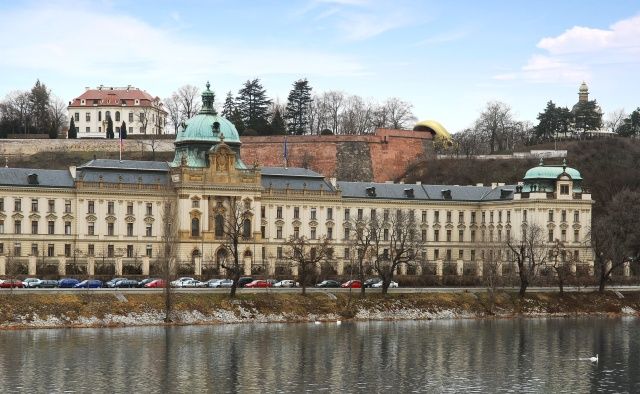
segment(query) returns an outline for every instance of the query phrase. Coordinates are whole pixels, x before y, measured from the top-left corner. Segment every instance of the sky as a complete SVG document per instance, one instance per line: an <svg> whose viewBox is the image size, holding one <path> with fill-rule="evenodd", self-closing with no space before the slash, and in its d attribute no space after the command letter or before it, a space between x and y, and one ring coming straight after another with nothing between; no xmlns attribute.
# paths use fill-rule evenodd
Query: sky
<svg viewBox="0 0 640 394"><path fill-rule="evenodd" d="M596 99L606 114L620 108L630 112L640 105L640 1L543 0L533 1L420 1L398 0L204 1L130 1L108 0L80 1L0 1L0 98L15 90L29 90L38 78L66 102L82 94L85 87L134 85L164 99L186 83L203 87L208 80L221 101L229 90L235 94L246 80L260 78L269 95L284 103L294 81L306 77L315 92L338 90L379 101L394 96L411 103L418 120L437 120L453 133L471 125L489 101L501 101L510 105L517 119L534 122L549 100L567 107L577 102L578 86L585 80L590 89L590 99Z"/></svg>

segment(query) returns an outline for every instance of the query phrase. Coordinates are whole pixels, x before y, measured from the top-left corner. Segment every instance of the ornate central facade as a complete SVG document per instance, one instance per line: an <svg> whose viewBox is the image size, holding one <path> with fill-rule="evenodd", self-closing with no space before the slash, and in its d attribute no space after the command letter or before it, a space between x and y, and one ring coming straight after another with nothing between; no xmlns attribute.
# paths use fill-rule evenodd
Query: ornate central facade
<svg viewBox="0 0 640 394"><path fill-rule="evenodd" d="M225 250L225 224L234 212L240 212L242 237L240 248L245 274L277 275L294 274L286 260L286 240L291 236L304 236L312 240L327 237L331 244L328 275L342 275L348 272L354 256L351 223L392 215L399 210L410 213L416 220L422 247L413 266L400 268L399 274L466 275L483 276L483 263L500 259L502 272L514 271L503 245L507 238L520 236L525 228L534 224L544 230L544 243L550 247L561 242L563 259L575 270L593 271L593 261L588 232L591 221L592 196L583 188L580 172L565 165L540 165L528 171L517 185L460 186L353 182L341 182L302 168L259 167L258 163L245 164L239 159L240 139L232 123L214 112L212 94L207 83L201 112L183 124L175 139L175 159L170 163L96 159L76 168L61 170L0 168L0 276L12 271L25 274L153 274L154 266L169 237L165 223L170 207L175 233L170 236L176 247L176 272L205 276L224 275L221 262L229 258Z"/></svg>

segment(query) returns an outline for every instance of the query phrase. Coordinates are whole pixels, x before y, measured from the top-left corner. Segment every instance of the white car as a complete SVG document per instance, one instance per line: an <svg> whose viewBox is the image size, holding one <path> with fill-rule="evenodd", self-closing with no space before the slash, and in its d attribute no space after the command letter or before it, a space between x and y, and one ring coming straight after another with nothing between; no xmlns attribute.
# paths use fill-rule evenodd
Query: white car
<svg viewBox="0 0 640 394"><path fill-rule="evenodd" d="M381 281L372 285L372 288L382 288L383 282ZM396 288L398 287L398 283L394 281L391 281L389 287L390 288Z"/></svg>
<svg viewBox="0 0 640 394"><path fill-rule="evenodd" d="M188 280L180 282L179 283L177 287L188 288L197 288L204 287L205 284L203 282L193 279L192 280Z"/></svg>
<svg viewBox="0 0 640 394"><path fill-rule="evenodd" d="M181 282L185 282L195 280L194 278L190 277L181 277L171 282L170 285L173 287L183 287Z"/></svg>
<svg viewBox="0 0 640 394"><path fill-rule="evenodd" d="M298 283L293 280L283 280L274 284L273 287L284 288L299 287L299 283Z"/></svg>
<svg viewBox="0 0 640 394"><path fill-rule="evenodd" d="M206 286L206 287L215 288L228 288L232 287L233 283L233 280L229 279L212 279L207 282L205 282Z"/></svg>

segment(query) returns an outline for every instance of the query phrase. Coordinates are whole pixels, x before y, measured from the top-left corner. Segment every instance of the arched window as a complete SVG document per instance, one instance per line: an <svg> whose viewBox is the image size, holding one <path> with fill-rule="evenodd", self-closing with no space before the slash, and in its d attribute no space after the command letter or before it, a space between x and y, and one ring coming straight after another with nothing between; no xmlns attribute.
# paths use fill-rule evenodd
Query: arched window
<svg viewBox="0 0 640 394"><path fill-rule="evenodd" d="M224 234L224 218L222 214L217 214L215 217L215 236L218 237L222 237Z"/></svg>
<svg viewBox="0 0 640 394"><path fill-rule="evenodd" d="M99 111L98 114L98 121L101 121L102 120L101 111Z"/></svg>
<svg viewBox="0 0 640 394"><path fill-rule="evenodd" d="M110 111L105 111L105 118L107 121L110 117Z"/></svg>
<svg viewBox="0 0 640 394"><path fill-rule="evenodd" d="M250 238L251 236L251 223L250 219L244 219L243 224L242 230L242 234L244 238Z"/></svg>
<svg viewBox="0 0 640 394"><path fill-rule="evenodd" d="M191 235L192 237L196 237L200 235L200 230L199 219L197 218L192 218L191 223Z"/></svg>
<svg viewBox="0 0 640 394"><path fill-rule="evenodd" d="M120 112L118 111L116 111L115 116L115 121L119 122L120 120Z"/></svg>

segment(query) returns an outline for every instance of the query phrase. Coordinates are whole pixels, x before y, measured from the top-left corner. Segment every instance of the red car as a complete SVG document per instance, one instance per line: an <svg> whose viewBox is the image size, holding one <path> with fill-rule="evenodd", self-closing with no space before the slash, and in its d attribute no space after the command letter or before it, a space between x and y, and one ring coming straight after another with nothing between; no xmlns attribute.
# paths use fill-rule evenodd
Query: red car
<svg viewBox="0 0 640 394"><path fill-rule="evenodd" d="M0 288L23 288L24 286L22 281L15 279L8 279L6 280L0 280Z"/></svg>
<svg viewBox="0 0 640 394"><path fill-rule="evenodd" d="M341 285L342 288L361 288L362 286L362 284L360 280L349 280Z"/></svg>
<svg viewBox="0 0 640 394"><path fill-rule="evenodd" d="M163 279L156 279L144 285L145 288L162 288L167 287Z"/></svg>
<svg viewBox="0 0 640 394"><path fill-rule="evenodd" d="M272 287L272 284L268 282L265 280L255 280L245 285L244 287L251 288L263 288Z"/></svg>

